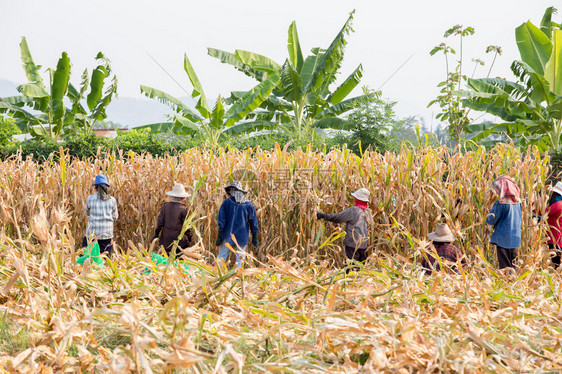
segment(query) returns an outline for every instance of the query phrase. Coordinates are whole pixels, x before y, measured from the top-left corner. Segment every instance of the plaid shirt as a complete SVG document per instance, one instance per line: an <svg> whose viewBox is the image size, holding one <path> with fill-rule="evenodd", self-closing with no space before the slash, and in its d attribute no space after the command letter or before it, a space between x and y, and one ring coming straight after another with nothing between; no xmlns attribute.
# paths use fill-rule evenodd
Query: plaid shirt
<svg viewBox="0 0 562 374"><path fill-rule="evenodd" d="M435 241L432 245L440 258L441 258L441 262L445 265L445 262L452 262L456 264L463 256L456 246L448 243L435 243ZM424 257L422 261L422 267L431 272L434 267L438 272L440 269L440 265L436 258L432 257L435 255L431 248L426 249L426 253L428 260Z"/></svg>
<svg viewBox="0 0 562 374"><path fill-rule="evenodd" d="M106 200L99 200L96 194L89 196L86 201L85 213L88 217L88 221L86 229L86 237L89 238L93 235L97 239L109 239L113 238L113 223L118 217L118 213L116 201L112 196Z"/></svg>

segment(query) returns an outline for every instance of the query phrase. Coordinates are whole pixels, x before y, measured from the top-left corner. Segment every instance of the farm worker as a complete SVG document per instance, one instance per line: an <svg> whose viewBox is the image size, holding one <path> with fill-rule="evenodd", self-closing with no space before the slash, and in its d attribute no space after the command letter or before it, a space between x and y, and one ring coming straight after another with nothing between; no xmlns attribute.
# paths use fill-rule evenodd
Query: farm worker
<svg viewBox="0 0 562 374"><path fill-rule="evenodd" d="M345 252L347 259L360 262L364 262L367 257L366 250L368 246L369 233L368 232L368 222L371 222L372 218L368 208L370 193L366 188L360 188L351 194L355 199L355 205L341 212L332 214L327 214L319 212L316 213L317 219L322 219L337 223L346 223L345 233L346 233L343 243L345 247Z"/></svg>
<svg viewBox="0 0 562 374"><path fill-rule="evenodd" d="M517 255L517 251L521 243L521 206L520 191L514 180L510 176L502 175L492 183L492 188L497 194L499 198L492 207L486 220L488 224L493 225L494 229L490 242L491 244L495 244L497 249L497 255L500 269L508 267L514 268Z"/></svg>
<svg viewBox="0 0 562 374"><path fill-rule="evenodd" d="M254 206L245 196L247 192L242 187L241 181L234 181L224 188L229 197L223 201L218 214L218 234L216 244L219 248L218 257L222 262L226 262L231 250L229 246L236 252L236 266L238 267L242 265L246 255L246 250L249 240L249 233L251 230L252 238L252 246L258 247L258 228L256 212Z"/></svg>
<svg viewBox="0 0 562 374"><path fill-rule="evenodd" d="M431 245L432 246L426 249L422 263L422 267L426 269L426 273L431 273L433 269L438 271L441 270L439 261L434 257L435 253L438 255L443 265L450 265L450 268L456 271L456 265L463 256L457 247L452 244L455 240L455 238L449 227L446 223L440 223L435 231L427 235L427 238L432 241Z"/></svg>
<svg viewBox="0 0 562 374"><path fill-rule="evenodd" d="M100 253L107 252L108 257L112 253L113 245L112 241L113 237L113 230L114 222L118 217L118 213L117 204L115 198L109 195L108 190L110 186L105 175L100 174L96 176L93 185L96 193L87 197L85 211L88 218L85 237L83 239L82 246L87 247L88 242L97 241L100 248Z"/></svg>
<svg viewBox="0 0 562 374"><path fill-rule="evenodd" d="M192 196L185 191L184 185L179 183L174 185L171 191L165 193L170 197L170 201L163 204L158 217L157 224L153 240L159 239L159 244L164 248L169 256L173 248L173 243L179 239L187 213L187 208L185 204L185 198ZM183 249L187 248L191 242L191 231L189 228L178 242L178 246Z"/></svg>
<svg viewBox="0 0 562 374"><path fill-rule="evenodd" d="M548 236L548 246L550 250L554 252L553 256L551 258L552 263L556 267L560 266L561 261L562 247L562 182L558 181L551 189L551 194L546 211L548 213L548 217L547 221L549 225Z"/></svg>

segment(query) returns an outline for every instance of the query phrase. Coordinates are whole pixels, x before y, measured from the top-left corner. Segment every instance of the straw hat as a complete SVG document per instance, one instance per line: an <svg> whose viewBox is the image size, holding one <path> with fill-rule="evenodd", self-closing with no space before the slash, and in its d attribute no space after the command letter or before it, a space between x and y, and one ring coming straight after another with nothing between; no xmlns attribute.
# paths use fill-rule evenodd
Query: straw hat
<svg viewBox="0 0 562 374"><path fill-rule="evenodd" d="M562 181L561 183L560 181L556 183L555 186L550 188L551 190L552 191L557 193L561 195L562 195Z"/></svg>
<svg viewBox="0 0 562 374"><path fill-rule="evenodd" d="M244 193L246 193L249 191L244 190L240 181L232 181L230 184L224 187L224 188L227 193L229 188L233 188Z"/></svg>
<svg viewBox="0 0 562 374"><path fill-rule="evenodd" d="M100 174L96 176L93 185L105 185L109 187L110 187L106 176L101 174Z"/></svg>
<svg viewBox="0 0 562 374"><path fill-rule="evenodd" d="M183 184L178 184L174 185L171 191L167 192L166 191L166 195L173 197L182 198L186 198L191 196L190 194L186 192L184 187Z"/></svg>
<svg viewBox="0 0 562 374"><path fill-rule="evenodd" d="M446 242L451 243L455 241L455 238L449 227L446 223L440 223L437 227L436 231L431 233L427 235L427 238L432 241L441 242Z"/></svg>
<svg viewBox="0 0 562 374"><path fill-rule="evenodd" d="M366 188L359 188L358 190L350 194L358 200L362 201L367 202L369 201L370 193Z"/></svg>

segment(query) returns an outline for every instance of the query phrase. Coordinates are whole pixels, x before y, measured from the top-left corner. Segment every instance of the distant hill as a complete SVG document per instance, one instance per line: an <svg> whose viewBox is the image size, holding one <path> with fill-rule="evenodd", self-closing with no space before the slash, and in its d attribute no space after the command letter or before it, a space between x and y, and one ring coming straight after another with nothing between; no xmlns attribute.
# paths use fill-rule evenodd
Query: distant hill
<svg viewBox="0 0 562 374"><path fill-rule="evenodd" d="M167 106L155 100L124 97L118 97L111 102L107 109L108 120L118 123L126 127L134 127L147 124L167 121L166 120L165 115L172 114L172 110Z"/></svg>
<svg viewBox="0 0 562 374"><path fill-rule="evenodd" d="M145 98L118 97L113 100L107 109L108 120L118 123L124 127L134 127L147 124L161 122L166 120L165 116L172 113L171 109L167 106L157 101ZM16 89L18 85L8 80L0 79L0 97L15 96L19 94ZM192 99L188 97L181 97L180 100L190 104L194 107L194 103Z"/></svg>

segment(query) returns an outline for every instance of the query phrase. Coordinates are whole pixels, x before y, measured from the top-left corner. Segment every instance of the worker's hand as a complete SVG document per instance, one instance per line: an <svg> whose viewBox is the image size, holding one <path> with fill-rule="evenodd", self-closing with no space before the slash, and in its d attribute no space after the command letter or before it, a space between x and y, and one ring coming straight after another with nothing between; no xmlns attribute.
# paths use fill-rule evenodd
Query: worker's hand
<svg viewBox="0 0 562 374"><path fill-rule="evenodd" d="M252 245L257 248L258 246L258 240L256 235L255 234L252 238Z"/></svg>
<svg viewBox="0 0 562 374"><path fill-rule="evenodd" d="M319 212L316 213L316 218L319 219L323 219L325 218L326 214Z"/></svg>
<svg viewBox="0 0 562 374"><path fill-rule="evenodd" d="M152 241L154 241L160 238L157 237L159 236L154 236L152 239Z"/></svg>

